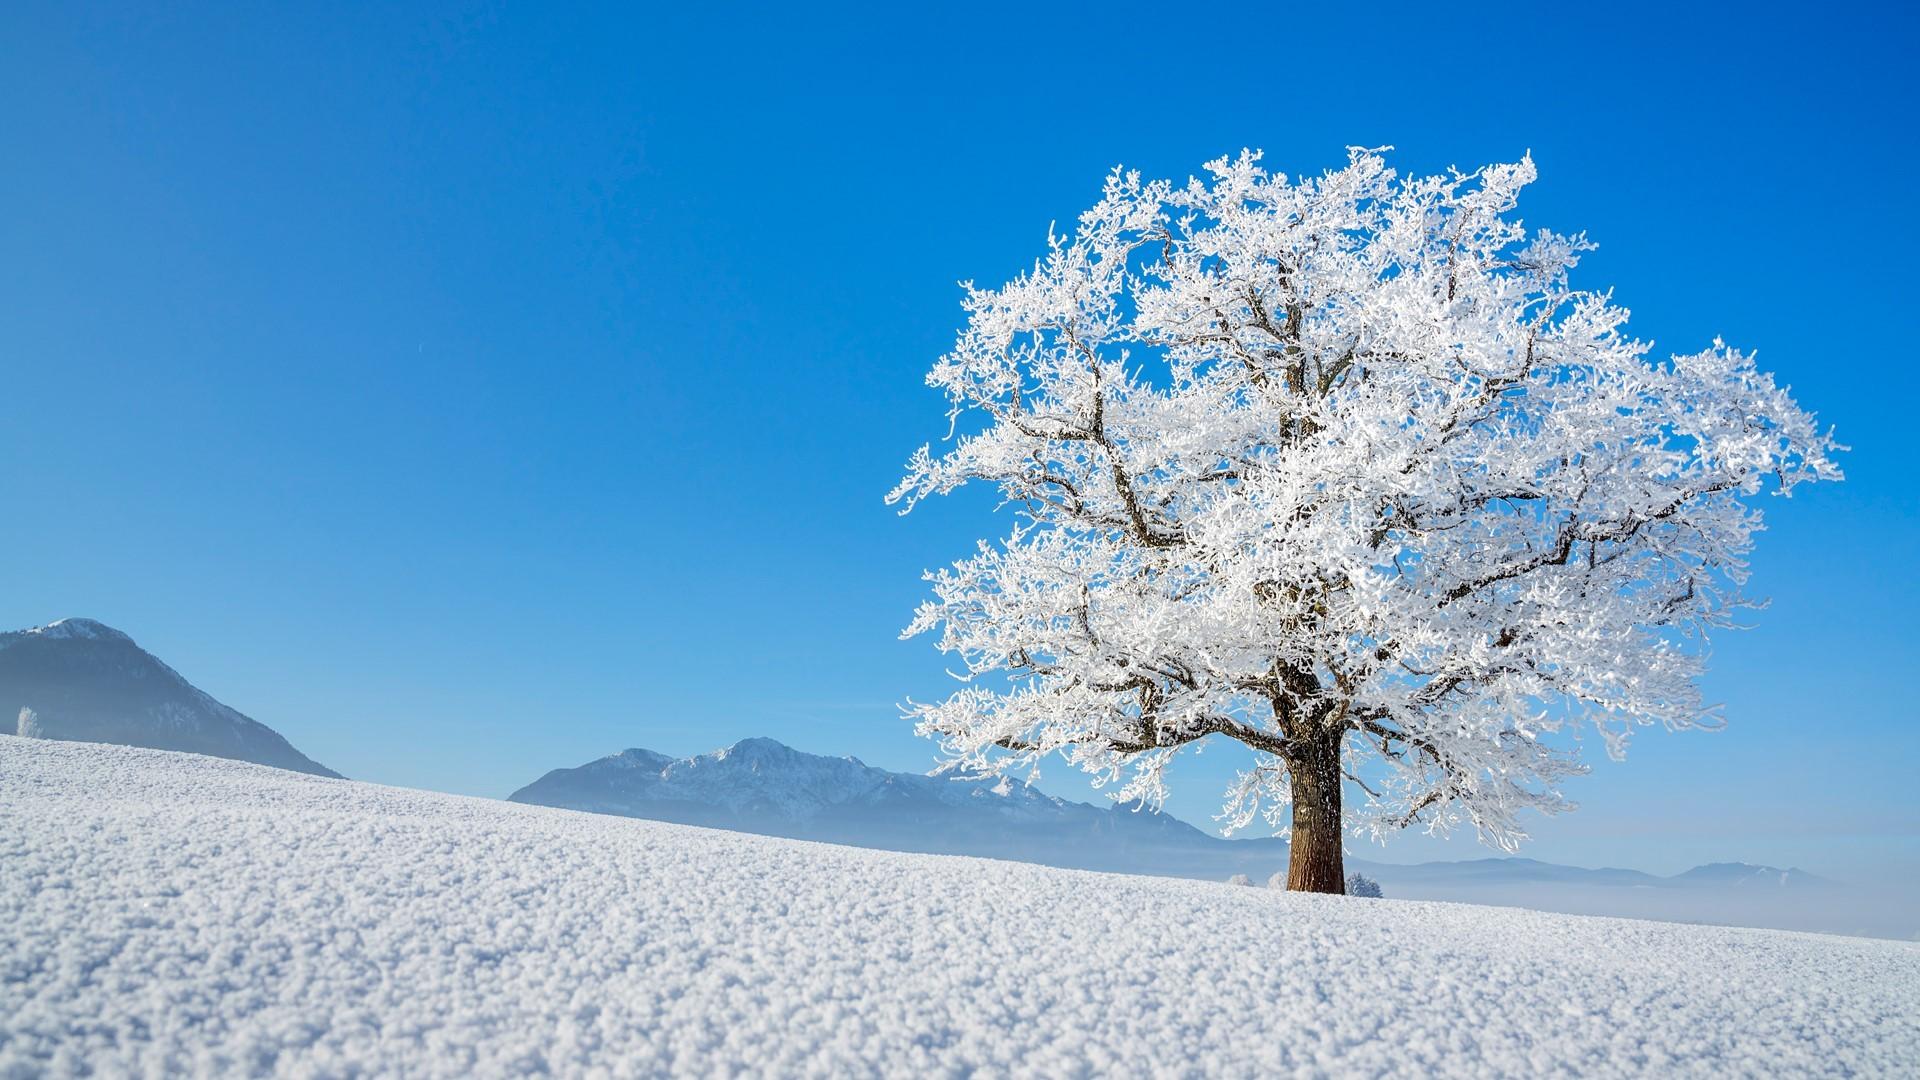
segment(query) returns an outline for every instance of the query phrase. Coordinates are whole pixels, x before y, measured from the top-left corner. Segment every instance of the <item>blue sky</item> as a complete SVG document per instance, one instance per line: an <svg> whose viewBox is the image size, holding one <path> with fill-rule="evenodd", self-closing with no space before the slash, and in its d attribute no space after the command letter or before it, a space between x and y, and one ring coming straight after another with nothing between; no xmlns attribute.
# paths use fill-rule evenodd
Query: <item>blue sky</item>
<svg viewBox="0 0 1920 1080"><path fill-rule="evenodd" d="M1032 262L1052 221L1071 221L1114 163L1176 178L1245 145L1292 173L1340 165L1347 144L1396 145L1395 165L1419 171L1534 155L1542 176L1521 207L1530 223L1594 235L1582 282L1615 285L1639 335L1688 351L1719 334L1758 353L1850 446L1847 482L1772 504L1752 586L1774 602L1749 633L1720 636L1708 696L1727 704L1726 732L1641 735L1628 760L1573 785L1580 813L1539 824L1534 857L1670 871L1715 858L1794 864L1840 876L1920 881L1920 802L1912 772L1916 532L1910 379L1915 17L1892 7L1484 9L1245 6L1227 12L1110 5L1088 15L1028 4L951 12L487 5L356 10L12 5L0 17L0 383L5 627L85 614L119 626L219 698L276 727L312 756L356 778L488 795L627 745L690 753L758 734L899 769L930 762L893 703L943 692L942 661L925 641L895 640L923 590L917 575L1005 528L981 494L898 517L881 501L910 449L941 433L942 403L920 380L959 324L957 280L1002 281ZM1204 825L1235 757L1222 746L1182 769L1172 810ZM1478 857L1471 840L1396 844L1388 857ZM1079 777L1054 769L1049 789L1094 798Z"/></svg>

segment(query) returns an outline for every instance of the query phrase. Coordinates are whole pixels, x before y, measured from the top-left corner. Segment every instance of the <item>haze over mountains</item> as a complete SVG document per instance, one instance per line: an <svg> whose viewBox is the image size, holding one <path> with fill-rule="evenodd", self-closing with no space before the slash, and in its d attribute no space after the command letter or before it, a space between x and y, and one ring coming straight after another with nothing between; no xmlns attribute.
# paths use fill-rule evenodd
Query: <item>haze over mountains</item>
<svg viewBox="0 0 1920 1080"><path fill-rule="evenodd" d="M556 769L511 795L511 801L881 849L1010 859L1076 869L1224 880L1239 873L1261 883L1287 865L1287 844L1279 838L1222 839L1167 815L1120 806L1097 806L1055 798L1020 784L953 780L878 769L851 757L833 758L799 752L772 739L756 738L705 754L680 759L633 748L571 769ZM1668 878L1623 868L1585 869L1518 857L1400 865L1349 858L1347 866L1380 880L1390 897L1515 905L1555 911L1906 937L1920 930L1920 921L1884 898L1861 893L1803 871L1734 863L1708 864Z"/></svg>
<svg viewBox="0 0 1920 1080"><path fill-rule="evenodd" d="M1287 842L1270 836L1225 840L1165 814L1059 799L1022 784L963 781L882 770L852 758L824 758L761 737L685 759L633 748L574 768L553 770L509 797L516 802L889 850L1001 858L1078 869L1221 880L1242 873L1258 884L1287 865ZM213 699L119 631L89 619L66 619L44 626L0 635L0 732L35 738L131 745L229 758L329 777L339 775L302 754L274 731ZM1585 869L1514 857L1400 865L1350 858L1347 865L1381 881L1389 896L1522 906L1553 911L1913 937L1920 923L1900 898L1874 896L1798 871L1734 863L1708 864L1668 878L1624 869Z"/></svg>
<svg viewBox="0 0 1920 1080"><path fill-rule="evenodd" d="M308 758L272 729L213 699L118 630L88 618L66 618L41 627L0 634L0 730L26 737L116 744L193 752L330 777L340 775Z"/></svg>

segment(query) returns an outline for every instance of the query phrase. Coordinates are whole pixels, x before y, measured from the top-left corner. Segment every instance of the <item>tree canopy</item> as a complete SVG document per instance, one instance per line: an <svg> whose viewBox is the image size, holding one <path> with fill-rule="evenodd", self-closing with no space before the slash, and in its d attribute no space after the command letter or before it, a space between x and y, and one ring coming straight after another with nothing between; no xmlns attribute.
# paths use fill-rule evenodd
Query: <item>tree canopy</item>
<svg viewBox="0 0 1920 1080"><path fill-rule="evenodd" d="M1709 629L1732 625L1760 515L1755 496L1837 476L1834 441L1746 353L1723 344L1661 359L1626 330L1627 310L1569 281L1587 238L1526 229L1512 211L1535 170L1531 160L1436 176L1398 177L1376 150L1352 150L1347 166L1310 179L1266 172L1255 152L1218 160L1183 185L1115 170L1100 200L1026 272L1000 288L965 287L966 325L927 379L948 397L953 432L938 452L923 446L889 499L905 507L974 482L995 486L1016 514L1006 536L939 572L906 634L934 634L966 683L944 700L910 706L920 731L939 740L947 767L976 773L1026 769L1056 751L1130 799L1163 800L1169 764L1185 745L1220 735L1256 752L1224 800L1229 824L1273 821L1308 795L1334 808L1332 826L1379 835L1411 825L1442 832L1464 825L1509 850L1524 836L1520 811L1562 809L1559 783L1582 766L1545 736L1573 724L1592 725L1617 755L1635 726L1693 727L1717 722L1696 689Z"/></svg>

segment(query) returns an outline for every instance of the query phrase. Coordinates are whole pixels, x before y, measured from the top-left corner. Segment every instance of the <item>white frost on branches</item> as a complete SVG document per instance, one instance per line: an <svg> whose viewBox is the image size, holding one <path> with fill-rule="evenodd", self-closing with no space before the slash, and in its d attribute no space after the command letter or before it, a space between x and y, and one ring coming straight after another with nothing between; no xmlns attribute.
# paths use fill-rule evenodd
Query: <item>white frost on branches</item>
<svg viewBox="0 0 1920 1080"><path fill-rule="evenodd" d="M1634 726L1687 728L1715 721L1696 691L1707 628L1729 624L1760 518L1752 497L1838 476L1834 443L1747 354L1724 345L1659 361L1625 330L1627 310L1568 281L1587 239L1526 230L1510 212L1535 171L1530 160L1437 177L1399 178L1374 150L1352 150L1348 166L1313 180L1266 173L1248 151L1182 186L1116 170L1072 236L1054 236L1036 268L998 289L966 288L967 325L927 380L948 395L956 434L941 454L922 447L889 500L906 506L976 481L996 486L1019 515L1008 537L941 571L906 634L937 633L939 649L963 660L966 685L942 702L909 706L920 732L940 739L946 767L972 773L1029 769L1055 751L1130 799L1163 800L1165 768L1180 748L1217 733L1253 748L1256 760L1226 795L1229 825L1283 821L1291 760L1314 740L1334 740L1361 800L1347 799L1347 827L1377 837L1415 823L1438 833L1469 823L1483 839L1511 850L1523 836L1519 811L1564 809L1556 784L1582 766L1542 737L1577 721L1594 725L1617 757Z"/></svg>

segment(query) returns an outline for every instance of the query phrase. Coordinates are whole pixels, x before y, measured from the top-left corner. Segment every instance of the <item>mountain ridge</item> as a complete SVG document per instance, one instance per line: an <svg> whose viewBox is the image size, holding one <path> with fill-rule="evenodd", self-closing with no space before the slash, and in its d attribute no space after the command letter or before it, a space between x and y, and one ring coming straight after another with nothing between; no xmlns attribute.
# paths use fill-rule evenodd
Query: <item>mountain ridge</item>
<svg viewBox="0 0 1920 1080"><path fill-rule="evenodd" d="M1242 872L1259 880L1286 865L1287 843L1278 837L1231 839L1215 836L1171 815L1116 805L1105 808L1049 796L1021 783L954 780L881 769L852 756L832 757L801 751L771 738L754 737L702 754L676 757L634 746L573 768L554 769L508 796L509 801L895 850L984 855L1061 866L1219 879ZM1400 885L1445 890L1501 885L1563 885L1663 889L1817 886L1836 884L1805 871L1742 863L1709 863L1667 876L1616 867L1584 868L1519 857L1488 858L1403 864L1348 858L1349 867ZM916 794L947 807L997 810L989 822L1035 830L1025 836L994 837L982 821L933 820ZM870 809L896 815L863 831L861 811ZM789 790L775 791L783 768L804 775ZM958 830L938 838L915 834L913 830L944 826ZM1048 846L1064 841L1088 844L1064 850Z"/></svg>
<svg viewBox="0 0 1920 1080"><path fill-rule="evenodd" d="M1169 816L1068 802L1023 784L966 782L878 769L855 758L812 755L768 738L752 738L703 754L674 758L643 748L630 748L573 768L556 769L509 795L509 801L894 850L1011 858L1090 868L1118 868L1115 863L1136 863L1152 849L1171 848L1206 835ZM1071 857L1045 859L1023 858L1031 849L1070 841L1078 845Z"/></svg>

